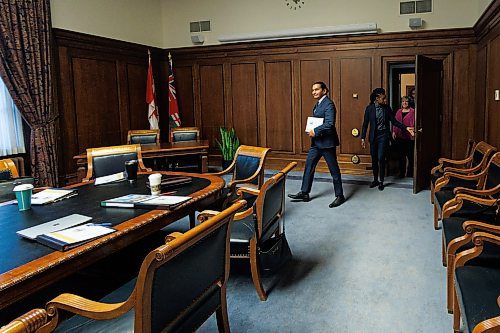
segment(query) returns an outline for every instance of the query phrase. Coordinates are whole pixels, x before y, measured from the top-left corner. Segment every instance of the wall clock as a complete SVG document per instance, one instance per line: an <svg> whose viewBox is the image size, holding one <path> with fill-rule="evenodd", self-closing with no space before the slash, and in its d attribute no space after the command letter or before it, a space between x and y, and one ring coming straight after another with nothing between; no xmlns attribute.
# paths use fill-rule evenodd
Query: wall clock
<svg viewBox="0 0 500 333"><path fill-rule="evenodd" d="M285 0L285 2L287 6L290 10L296 10L301 8L304 6L305 2L304 1L306 0Z"/></svg>

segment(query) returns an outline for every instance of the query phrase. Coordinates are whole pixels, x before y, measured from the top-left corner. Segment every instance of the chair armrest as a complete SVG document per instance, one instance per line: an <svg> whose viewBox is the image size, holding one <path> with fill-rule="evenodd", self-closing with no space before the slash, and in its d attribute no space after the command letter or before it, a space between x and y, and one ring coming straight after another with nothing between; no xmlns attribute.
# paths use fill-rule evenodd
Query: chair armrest
<svg viewBox="0 0 500 333"><path fill-rule="evenodd" d="M47 314L45 309L38 309L40 308L31 310L15 319L6 325L0 327L0 332L6 332L4 333L15 332L34 332L42 326L47 323Z"/></svg>
<svg viewBox="0 0 500 333"><path fill-rule="evenodd" d="M461 208L464 200L479 204L486 206L492 206L497 203L497 199L487 199L474 196L467 194L457 194L454 198L448 201L443 205L442 212L442 218L446 218L450 216Z"/></svg>
<svg viewBox="0 0 500 333"><path fill-rule="evenodd" d="M210 218L220 213L219 211L211 210L203 210L202 213L201 211L197 217L197 220L201 223L205 222L206 221Z"/></svg>
<svg viewBox="0 0 500 333"><path fill-rule="evenodd" d="M476 165L475 167L471 168L462 168L450 167L446 167L444 168L444 172L450 172L462 174L468 174L472 173L481 169L481 165Z"/></svg>
<svg viewBox="0 0 500 333"><path fill-rule="evenodd" d="M247 209L246 210L241 212L237 212L234 216L234 221L241 220L249 216L253 215L254 211L253 207L251 207Z"/></svg>
<svg viewBox="0 0 500 333"><path fill-rule="evenodd" d="M484 246L484 242L495 244L500 247L500 235L496 235L481 231L473 233L472 237L472 241L474 245L474 248L460 252L457 256L455 260L455 268L463 266L466 262L480 255L482 252Z"/></svg>
<svg viewBox="0 0 500 333"><path fill-rule="evenodd" d="M500 330L500 316L496 316L485 320L477 324L474 328L472 332L473 333L497 332L499 328ZM500 301L500 296L499 298L499 303ZM500 307L500 302L499 305Z"/></svg>
<svg viewBox="0 0 500 333"><path fill-rule="evenodd" d="M455 178L465 180L476 180L479 182L480 179L486 175L485 171L482 172L477 174L469 175L465 175L457 173L449 172L445 172L442 177L438 178L435 183L434 189L434 193L440 191L442 187L443 187L448 184L451 178Z"/></svg>
<svg viewBox="0 0 500 333"><path fill-rule="evenodd" d="M237 191L238 196L243 196L244 193L250 194L256 196L257 196L260 194L260 190L256 188L245 186L243 187L239 187ZM249 183L248 185L250 185Z"/></svg>
<svg viewBox="0 0 500 333"><path fill-rule="evenodd" d="M166 243L170 242L183 235L183 233L179 232L173 232L171 233L166 236L165 237L165 243Z"/></svg>
<svg viewBox="0 0 500 333"><path fill-rule="evenodd" d="M93 301L73 294L63 293L47 303L47 313L51 315L55 314L59 308L60 309L92 319L101 320L112 319L124 314L132 308L134 303L128 301L117 303L105 303Z"/></svg>
<svg viewBox="0 0 500 333"><path fill-rule="evenodd" d="M461 193L466 194L477 196L489 196L497 194L500 190L500 184L493 188L484 190L472 189L462 187L458 187L454 189L454 193L457 194Z"/></svg>
<svg viewBox="0 0 500 333"><path fill-rule="evenodd" d="M471 161L472 157L473 156L469 156L468 158L461 160L455 160L444 158L439 158L438 162L439 164L433 168L432 167L431 174L432 174L438 171L444 172L445 164L449 164L457 166L462 165L464 165Z"/></svg>
<svg viewBox="0 0 500 333"><path fill-rule="evenodd" d="M473 232L482 231L488 232L494 234L500 234L500 226L490 224L483 222L472 220L468 220L470 221L465 221L462 225L463 230L464 228L465 234L452 240L451 240L447 247L447 255L455 255L459 248L471 241Z"/></svg>

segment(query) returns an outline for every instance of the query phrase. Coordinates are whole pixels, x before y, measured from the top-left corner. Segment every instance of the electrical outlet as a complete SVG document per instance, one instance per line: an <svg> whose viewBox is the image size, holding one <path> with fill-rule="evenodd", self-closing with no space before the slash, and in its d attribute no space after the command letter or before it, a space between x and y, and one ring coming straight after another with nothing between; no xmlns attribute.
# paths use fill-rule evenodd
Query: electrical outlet
<svg viewBox="0 0 500 333"><path fill-rule="evenodd" d="M495 102L496 101L500 101L500 90L496 89L494 95Z"/></svg>

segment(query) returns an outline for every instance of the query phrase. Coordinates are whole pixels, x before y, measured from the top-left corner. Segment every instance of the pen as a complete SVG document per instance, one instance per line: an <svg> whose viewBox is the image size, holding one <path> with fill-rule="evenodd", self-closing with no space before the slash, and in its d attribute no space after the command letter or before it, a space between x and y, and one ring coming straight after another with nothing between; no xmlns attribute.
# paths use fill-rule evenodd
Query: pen
<svg viewBox="0 0 500 333"><path fill-rule="evenodd" d="M174 194L177 192L175 191L172 191L168 192L162 193L160 194L161 196L166 195Z"/></svg>
<svg viewBox="0 0 500 333"><path fill-rule="evenodd" d="M90 223L89 226L108 226L108 227L112 226L112 223L99 223L101 224Z"/></svg>

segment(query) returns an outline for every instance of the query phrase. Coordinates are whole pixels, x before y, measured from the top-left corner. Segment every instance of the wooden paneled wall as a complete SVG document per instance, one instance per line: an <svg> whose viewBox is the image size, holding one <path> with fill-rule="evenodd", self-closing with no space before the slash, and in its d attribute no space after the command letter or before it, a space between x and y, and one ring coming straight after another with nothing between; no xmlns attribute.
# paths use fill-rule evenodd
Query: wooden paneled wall
<svg viewBox="0 0 500 333"><path fill-rule="evenodd" d="M388 88L389 65L393 64L413 62L417 53L442 60L444 65L443 88L442 132L448 136L441 141L443 155L458 157L463 155L467 140L475 135L476 126L475 111L476 41L473 29L454 29L452 30L385 34L370 36L315 38L302 40L238 44L169 50L181 70L176 72L176 81L183 87L178 96L180 101L193 101L194 125L202 128L202 137L213 140L219 126L234 127L242 143L269 147L273 149L269 161L269 167L280 167L289 161L296 160L303 166L310 141L304 131L305 119L310 115L314 101L311 96L311 85L317 81L324 81L330 87L330 94L337 107L337 127L340 137L339 161L344 173L369 173L369 151L361 149L359 137L353 137L351 133L353 128L361 129L364 110L369 101L369 95L372 89L379 86ZM355 153L361 158L361 164L353 164L350 159ZM212 157L217 157L217 149L212 149ZM181 109L181 119L186 110ZM325 169L325 165L320 163L320 169ZM211 161L217 165L216 158Z"/></svg>
<svg viewBox="0 0 500 333"><path fill-rule="evenodd" d="M211 142L210 164L218 164L219 154L215 142L220 126L234 127L242 143L272 147L268 167L278 168L295 159L302 167L311 141L304 132L305 119L310 115L314 101L311 95L311 84L316 81L324 81L330 87L330 95L337 107L337 129L340 136L339 161L344 173L369 173L369 151L361 149L360 140L350 134L353 128L361 129L363 113L368 102L371 89L380 86L389 88L389 67L393 64L413 62L417 53L443 61L443 95L441 155L462 157L468 138L484 139L500 147L500 102L493 100L494 89L500 89L498 69L500 64L499 3L494 1L474 28L382 34L363 36L346 36L224 45L166 50L151 48L154 68L163 140L167 140L168 124L168 52L172 53L182 126L199 126L203 137ZM90 147L124 144L128 129L148 128L145 99L148 47L99 37L55 29L58 107L60 112L61 180L72 181L77 167L71 157ZM361 163L356 165L350 161L354 154L360 155ZM326 170L325 165L320 163L320 169Z"/></svg>

